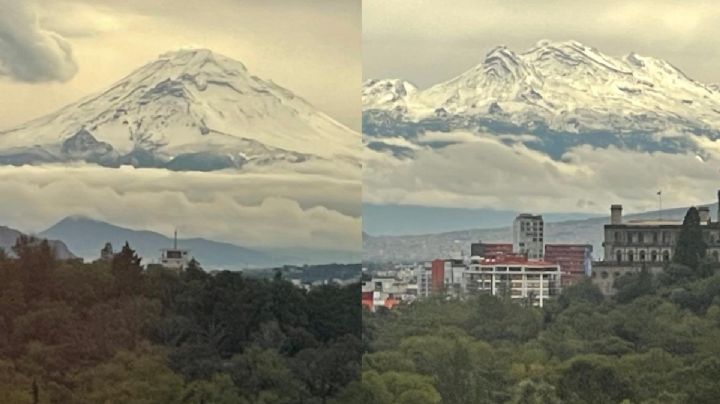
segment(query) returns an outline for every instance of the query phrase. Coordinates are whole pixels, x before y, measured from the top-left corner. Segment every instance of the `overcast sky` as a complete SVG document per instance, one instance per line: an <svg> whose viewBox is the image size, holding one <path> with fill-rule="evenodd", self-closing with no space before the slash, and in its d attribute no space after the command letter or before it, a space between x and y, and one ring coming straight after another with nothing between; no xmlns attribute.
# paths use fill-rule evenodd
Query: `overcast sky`
<svg viewBox="0 0 720 404"><path fill-rule="evenodd" d="M363 5L363 74L365 78L404 78L423 88L463 73L482 61L489 50L498 45L505 45L518 52L524 52L542 39L558 41L577 40L612 56L622 56L632 52L667 60L700 82L720 83L720 4L715 1L681 1L657 0L592 2L571 0L540 1L520 0L485 1L481 0L408 0L396 1L364 0ZM664 207L680 207L714 201L720 178L720 143L701 138L693 139L711 158L703 160L692 153L682 154L635 152L613 148L597 149L587 146L573 147L560 162L520 144L505 144L494 135L459 131L454 133L425 134L425 141L453 139L457 144L441 148L412 144L399 137L390 142L416 150L414 159L402 159L367 149L365 155L363 198L365 202L380 205L418 205L428 207L501 209L542 213L577 212L591 214L607 214L610 204L623 203L627 212L654 210L658 207L657 190L663 190Z"/></svg>
<svg viewBox="0 0 720 404"><path fill-rule="evenodd" d="M542 39L561 41L575 39L612 56L620 56L634 51L640 54L665 59L677 66L691 77L703 82L712 83L720 82L720 47L717 42L720 37L720 6L717 1L623 0L586 1L566 0L543 1L523 0L484 1L480 0L406 0L398 1L364 0L363 5L363 74L365 78L403 78L423 87L448 79L480 63L488 50L498 45L505 45L518 52L523 52Z"/></svg>
<svg viewBox="0 0 720 404"><path fill-rule="evenodd" d="M264 79L269 79L305 98L319 108L347 125L359 128L361 68L361 19L360 2L355 0L324 1L316 0L159 0L153 1L131 0L0 0L0 131L53 111L90 93L99 91L166 51L191 46L208 48L243 62L252 74Z"/></svg>
<svg viewBox="0 0 720 404"><path fill-rule="evenodd" d="M251 74L286 87L345 124L360 129L361 23L360 1L352 0L183 0L0 0L0 131L54 111L89 94L101 91L166 51L189 47L204 47L243 62ZM176 227L184 237L201 237L257 248L299 248L357 252L361 248L360 217L361 186L359 165L340 162L309 161L298 164L216 172L174 172L162 169L107 168L89 165L0 166L0 223L27 232L40 232L68 215L81 215L135 229L147 229L170 235Z"/></svg>

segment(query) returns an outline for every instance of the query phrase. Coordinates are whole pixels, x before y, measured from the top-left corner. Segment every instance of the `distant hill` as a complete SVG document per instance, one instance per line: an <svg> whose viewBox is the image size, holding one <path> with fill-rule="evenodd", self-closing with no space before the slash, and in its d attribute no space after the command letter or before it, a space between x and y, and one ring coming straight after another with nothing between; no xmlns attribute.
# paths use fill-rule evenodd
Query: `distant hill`
<svg viewBox="0 0 720 404"><path fill-rule="evenodd" d="M16 241L23 233L17 230L4 226L0 226L0 249L4 250L9 255L13 255L12 248L15 245ZM48 240L51 246L55 252L56 258L63 260L77 258L77 256L70 251L66 245L66 244L61 241L55 240Z"/></svg>
<svg viewBox="0 0 720 404"><path fill-rule="evenodd" d="M477 241L492 242L512 242L511 222L506 227L490 229L474 229L431 234L394 236L373 236L367 233L363 233L363 262L408 262L421 261L458 255L462 252L468 254L470 250L470 244ZM603 252L602 248L603 226L609 222L609 217L590 218L590 219L549 222L545 224L545 243L583 243L592 244L595 258L602 257ZM663 209L662 214L663 219L682 220L688 208ZM625 215L624 220L650 219L660 217L659 211L653 211L642 213ZM716 221L717 203L700 206L709 206L712 218Z"/></svg>
<svg viewBox="0 0 720 404"><path fill-rule="evenodd" d="M172 247L173 243L172 239L156 232L134 230L83 217L71 216L62 220L40 234L43 237L63 240L76 253L87 260L98 259L100 250L109 241L117 252L127 241L143 259L143 263L149 263L156 262L160 254L160 249ZM264 267L284 264L291 258L271 254L227 243L208 240L200 238L178 239L179 247L191 250L190 254L196 258L206 269L241 269L245 267Z"/></svg>
<svg viewBox="0 0 720 404"><path fill-rule="evenodd" d="M268 279L273 278L279 271L284 279L297 280L303 283L312 283L320 281L332 280L346 282L360 279L361 273L361 264L328 264L318 265L296 266L287 265L283 267L245 271L248 276Z"/></svg>

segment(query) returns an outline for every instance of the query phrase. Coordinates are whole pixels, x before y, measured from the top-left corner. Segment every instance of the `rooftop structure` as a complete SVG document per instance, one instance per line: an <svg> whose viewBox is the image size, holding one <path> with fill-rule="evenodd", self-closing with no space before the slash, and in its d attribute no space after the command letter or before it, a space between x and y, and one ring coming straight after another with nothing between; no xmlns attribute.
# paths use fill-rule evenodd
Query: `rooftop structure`
<svg viewBox="0 0 720 404"><path fill-rule="evenodd" d="M180 271L184 270L187 266L190 260L189 251L191 250L178 248L177 231L175 231L174 236L173 248L165 249L161 249L161 255L160 262L163 267Z"/></svg>

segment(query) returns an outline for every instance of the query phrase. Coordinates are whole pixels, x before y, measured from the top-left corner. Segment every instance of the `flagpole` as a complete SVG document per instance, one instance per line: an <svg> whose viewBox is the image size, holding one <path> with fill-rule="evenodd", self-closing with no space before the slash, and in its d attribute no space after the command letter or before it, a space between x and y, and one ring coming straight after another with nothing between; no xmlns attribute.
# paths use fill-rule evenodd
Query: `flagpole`
<svg viewBox="0 0 720 404"><path fill-rule="evenodd" d="M661 190L657 192L657 193L659 201L659 219L661 222L662 218L662 192Z"/></svg>

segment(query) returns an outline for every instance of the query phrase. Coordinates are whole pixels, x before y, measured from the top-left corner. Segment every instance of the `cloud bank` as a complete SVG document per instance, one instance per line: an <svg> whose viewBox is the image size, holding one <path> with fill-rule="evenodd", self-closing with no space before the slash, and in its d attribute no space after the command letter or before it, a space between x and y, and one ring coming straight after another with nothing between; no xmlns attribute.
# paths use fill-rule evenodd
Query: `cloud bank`
<svg viewBox="0 0 720 404"><path fill-rule="evenodd" d="M551 213L571 212L606 213L610 204L623 202L628 212L654 210L658 205L656 191L663 190L663 207L679 207L714 201L720 178L720 142L697 138L699 144L708 154L704 160L693 154L652 153L623 150L615 148L600 149L587 146L573 148L558 161L518 143L508 144L493 135L454 132L446 135L455 141L464 141L440 148L425 147L416 151L413 159L397 158L387 153L366 149L363 196L365 202L376 204L399 204L443 207L486 208ZM439 139L441 134L428 134L428 138Z"/></svg>
<svg viewBox="0 0 720 404"><path fill-rule="evenodd" d="M43 29L39 24L30 2L13 0L0 0L0 76L6 76L14 80L26 82L66 81L72 78L78 70L70 44L63 38L57 34Z"/></svg>
<svg viewBox="0 0 720 404"><path fill-rule="evenodd" d="M361 241L360 185L358 180L330 178L326 176L294 173L259 173L241 174L235 171L206 173L174 172L157 169L136 169L128 167L113 169L87 165L71 166L0 166L0 193L3 197L0 223L27 231L41 231L68 215L82 215L130 228L153 230L167 235L177 228L183 237L201 237L256 248L304 248L349 251L359 250Z"/></svg>

